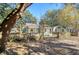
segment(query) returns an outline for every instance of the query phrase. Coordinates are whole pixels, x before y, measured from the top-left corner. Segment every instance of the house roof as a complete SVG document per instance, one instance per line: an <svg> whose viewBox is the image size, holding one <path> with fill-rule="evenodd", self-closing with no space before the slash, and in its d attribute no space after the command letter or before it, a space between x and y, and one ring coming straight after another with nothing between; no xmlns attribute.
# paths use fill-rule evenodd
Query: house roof
<svg viewBox="0 0 79 59"><path fill-rule="evenodd" d="M38 28L38 25L33 23L26 23L26 25L25 26L29 28Z"/></svg>

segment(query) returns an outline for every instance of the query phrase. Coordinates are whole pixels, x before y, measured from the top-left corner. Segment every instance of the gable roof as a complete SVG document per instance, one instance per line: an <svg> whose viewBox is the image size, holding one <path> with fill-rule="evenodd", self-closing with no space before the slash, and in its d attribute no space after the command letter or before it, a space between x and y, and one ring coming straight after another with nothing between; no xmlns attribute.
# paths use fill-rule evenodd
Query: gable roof
<svg viewBox="0 0 79 59"><path fill-rule="evenodd" d="M38 28L38 25L33 23L26 23L26 25L25 26L29 28Z"/></svg>

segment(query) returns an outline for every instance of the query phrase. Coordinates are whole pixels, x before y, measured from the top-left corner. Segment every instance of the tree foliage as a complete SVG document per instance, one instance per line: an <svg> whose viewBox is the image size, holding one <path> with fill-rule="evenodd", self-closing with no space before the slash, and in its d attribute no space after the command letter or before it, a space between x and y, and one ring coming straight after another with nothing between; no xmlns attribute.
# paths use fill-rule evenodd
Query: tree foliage
<svg viewBox="0 0 79 59"><path fill-rule="evenodd" d="M14 27L18 28L19 29L23 30L26 23L36 23L36 18L27 10L26 10L20 19L20 20L17 21Z"/></svg>
<svg viewBox="0 0 79 59"><path fill-rule="evenodd" d="M45 23L46 24L53 27L54 26L55 26L59 25L57 17L58 10L48 10L42 17L40 23L41 24Z"/></svg>
<svg viewBox="0 0 79 59"><path fill-rule="evenodd" d="M16 4L11 5L13 4L3 3L1 4L0 5L0 22L1 24L4 19L4 17L5 19L7 15L14 9L13 6L14 5Z"/></svg>
<svg viewBox="0 0 79 59"><path fill-rule="evenodd" d="M60 11L58 16L59 22L61 25L61 26L66 27L70 27L74 28L77 21L78 21L79 17L79 13L77 9L71 4L66 4L64 8L61 10Z"/></svg>

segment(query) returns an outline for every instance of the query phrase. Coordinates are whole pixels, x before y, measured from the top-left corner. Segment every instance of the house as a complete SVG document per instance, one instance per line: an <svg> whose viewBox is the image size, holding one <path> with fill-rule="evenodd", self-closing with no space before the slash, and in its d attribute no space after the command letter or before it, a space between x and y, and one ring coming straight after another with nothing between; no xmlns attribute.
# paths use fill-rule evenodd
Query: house
<svg viewBox="0 0 79 59"><path fill-rule="evenodd" d="M62 28L64 27L58 26L54 26L52 32L66 32L66 29Z"/></svg>
<svg viewBox="0 0 79 59"><path fill-rule="evenodd" d="M25 25L26 33L38 33L38 25L34 23L26 23Z"/></svg>
<svg viewBox="0 0 79 59"><path fill-rule="evenodd" d="M65 32L65 29L60 26L57 26L51 27L46 24L42 24L41 26L40 24L40 32L43 33L44 37L57 37L57 33L61 32Z"/></svg>

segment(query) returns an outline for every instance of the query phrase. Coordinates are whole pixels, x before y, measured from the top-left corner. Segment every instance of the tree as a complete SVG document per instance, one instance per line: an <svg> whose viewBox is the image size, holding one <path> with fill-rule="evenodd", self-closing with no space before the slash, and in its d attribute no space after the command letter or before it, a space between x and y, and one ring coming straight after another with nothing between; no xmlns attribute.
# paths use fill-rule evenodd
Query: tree
<svg viewBox="0 0 79 59"><path fill-rule="evenodd" d="M24 13L24 17L21 18L24 19L25 22L32 23L36 23L36 19L27 9Z"/></svg>
<svg viewBox="0 0 79 59"><path fill-rule="evenodd" d="M43 16L40 23L44 22L43 21L48 25L52 27L55 26L59 25L57 17L58 13L58 10L48 10Z"/></svg>
<svg viewBox="0 0 79 59"><path fill-rule="evenodd" d="M19 28L17 29L21 29L21 32L23 30L25 25L27 25L25 24L30 22L31 23L36 23L36 18L27 10L26 10L20 19L20 20L17 21L14 27Z"/></svg>
<svg viewBox="0 0 79 59"><path fill-rule="evenodd" d="M13 12L9 13L0 26L0 31L2 34L2 38L0 40L0 53L4 51L5 51L5 47L7 39L12 28L16 22L16 20L18 20L21 16L21 15L25 10L25 9L31 5L31 3L22 3L18 6L20 7L18 7L11 11Z"/></svg>
<svg viewBox="0 0 79 59"><path fill-rule="evenodd" d="M55 26L59 25L58 19L57 18L59 10L49 10L42 16L41 20L39 24L40 24L40 29L41 27L40 31L41 30L40 32L42 32L42 36L44 36L44 28L45 26L49 26L53 28ZM59 34L56 35L59 37Z"/></svg>
<svg viewBox="0 0 79 59"><path fill-rule="evenodd" d="M4 19L5 17L6 19L6 17L13 9L9 4L6 3L0 4L0 22L1 24Z"/></svg>
<svg viewBox="0 0 79 59"><path fill-rule="evenodd" d="M65 4L65 7L59 11L59 14L57 18L59 19L59 22L61 26L65 28L70 27L75 28L75 23L79 16L77 15L79 15L78 11L74 6L73 4Z"/></svg>

